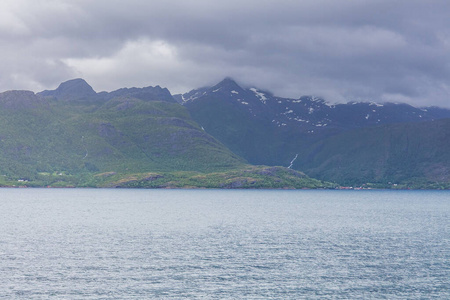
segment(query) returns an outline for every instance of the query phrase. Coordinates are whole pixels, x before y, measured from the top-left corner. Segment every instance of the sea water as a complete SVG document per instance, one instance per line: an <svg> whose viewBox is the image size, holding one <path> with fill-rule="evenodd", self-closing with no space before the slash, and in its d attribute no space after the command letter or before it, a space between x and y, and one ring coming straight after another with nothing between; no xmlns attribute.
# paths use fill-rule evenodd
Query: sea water
<svg viewBox="0 0 450 300"><path fill-rule="evenodd" d="M128 190L106 189L0 189L0 298L11 299L155 299L191 298L224 299L358 299L450 299L450 191L289 191L245 190Z"/></svg>

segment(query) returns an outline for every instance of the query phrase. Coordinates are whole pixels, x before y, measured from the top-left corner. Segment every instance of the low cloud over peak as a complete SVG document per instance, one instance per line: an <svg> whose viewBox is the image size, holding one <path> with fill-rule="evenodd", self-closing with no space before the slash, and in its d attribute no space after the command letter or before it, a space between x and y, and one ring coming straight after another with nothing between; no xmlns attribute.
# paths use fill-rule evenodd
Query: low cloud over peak
<svg viewBox="0 0 450 300"><path fill-rule="evenodd" d="M422 1L368 1L360 2L338 1L230 1L218 3L207 1L101 1L57 1L5 0L0 5L0 49L1 53L0 90L29 89L36 91L54 88L67 78L83 77L98 90L112 90L125 86L161 85L176 93L215 83L229 75L241 83L268 89L280 96L293 97L309 94L320 96L331 102L345 102L353 100L386 101L402 101L418 106L432 105L450 107L450 28L450 21L447 15L450 5L447 1L433 1L432 5Z"/></svg>

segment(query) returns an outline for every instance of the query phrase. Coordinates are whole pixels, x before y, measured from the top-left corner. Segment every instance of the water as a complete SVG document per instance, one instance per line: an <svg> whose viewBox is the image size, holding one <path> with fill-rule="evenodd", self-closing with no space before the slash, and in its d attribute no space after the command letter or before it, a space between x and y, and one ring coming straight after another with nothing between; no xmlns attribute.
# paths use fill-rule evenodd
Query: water
<svg viewBox="0 0 450 300"><path fill-rule="evenodd" d="M232 191L206 190L103 190L81 189L0 189L0 298L33 299L140 299L144 298L281 299L358 299L450 299L450 193L446 191Z"/></svg>

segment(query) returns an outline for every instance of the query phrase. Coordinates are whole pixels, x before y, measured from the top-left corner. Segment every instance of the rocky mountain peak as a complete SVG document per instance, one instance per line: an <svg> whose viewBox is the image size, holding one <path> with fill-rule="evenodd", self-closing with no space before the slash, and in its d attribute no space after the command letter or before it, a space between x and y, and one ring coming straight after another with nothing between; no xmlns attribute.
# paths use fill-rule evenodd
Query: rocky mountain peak
<svg viewBox="0 0 450 300"><path fill-rule="evenodd" d="M89 84L83 79L77 78L61 83L56 90L48 90L38 93L43 96L52 96L62 100L79 100L97 96L97 94Z"/></svg>
<svg viewBox="0 0 450 300"><path fill-rule="evenodd" d="M232 78L228 77L227 77L224 79L215 86L212 88L220 88L231 89L231 90L235 89L242 90L242 89Z"/></svg>
<svg viewBox="0 0 450 300"><path fill-rule="evenodd" d="M139 99L146 101L160 101L175 102L175 100L167 88L163 88L158 85L154 87L150 86L142 88L135 88L137 87L129 88L122 88L112 92L103 95L105 98L110 99L117 97L131 97Z"/></svg>
<svg viewBox="0 0 450 300"><path fill-rule="evenodd" d="M13 90L0 93L0 101L1 105L5 108L15 108L19 109L35 107L37 105L42 102L42 98L36 95L34 92L25 90Z"/></svg>

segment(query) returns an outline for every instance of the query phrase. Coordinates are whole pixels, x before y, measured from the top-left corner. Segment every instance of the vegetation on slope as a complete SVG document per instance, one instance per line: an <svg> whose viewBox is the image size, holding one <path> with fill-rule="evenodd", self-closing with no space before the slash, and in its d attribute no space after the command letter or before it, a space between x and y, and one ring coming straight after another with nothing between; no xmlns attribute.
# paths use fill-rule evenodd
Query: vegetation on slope
<svg viewBox="0 0 450 300"><path fill-rule="evenodd" d="M333 181L345 185L361 185L367 183L377 184L384 187L389 186L407 188L450 188L450 119L443 119L429 122L396 124L347 131L324 140L315 144L310 150L308 155L299 159L296 163L309 175L320 179Z"/></svg>
<svg viewBox="0 0 450 300"><path fill-rule="evenodd" d="M119 96L106 101L98 101L97 98L65 101L50 96L42 97L29 92L15 92L0 95L0 186L22 186L35 187L39 186L62 187L120 187L165 188L197 187L210 188L309 188L330 187L330 185L309 178L302 173L282 168L252 167L207 133L192 120L186 108L174 102L168 101L149 101L127 96Z"/></svg>
<svg viewBox="0 0 450 300"><path fill-rule="evenodd" d="M230 189L234 188L247 189L301 189L334 188L338 185L313 179L300 172L281 167L276 167L254 166L247 165L239 168L226 171L207 172L185 171L159 172L129 173L103 172L105 173L89 173L74 175L67 175L59 173L41 173L32 181L25 180L13 181L0 176L0 186L17 187L92 187L119 188L221 188Z"/></svg>
<svg viewBox="0 0 450 300"><path fill-rule="evenodd" d="M64 83L56 91L45 91L37 95L27 91L12 91L0 93L0 186L85 186L130 187L281 188L307 188L330 187L334 185L308 178L303 174L284 168L251 167L242 157L257 165L281 165L303 171L310 176L342 185L387 188L450 188L450 119L414 123L386 124L381 126L345 129L321 124L311 125L303 119L293 127L272 119L271 114L262 108L266 102L259 93L242 89L230 80L224 81L223 86L212 88L210 94L199 91L192 92L203 96L190 100L186 106L179 105L165 88L155 87L123 89L109 93L96 93L82 78ZM283 101L264 93L278 103ZM302 106L313 102L302 100Z"/></svg>

